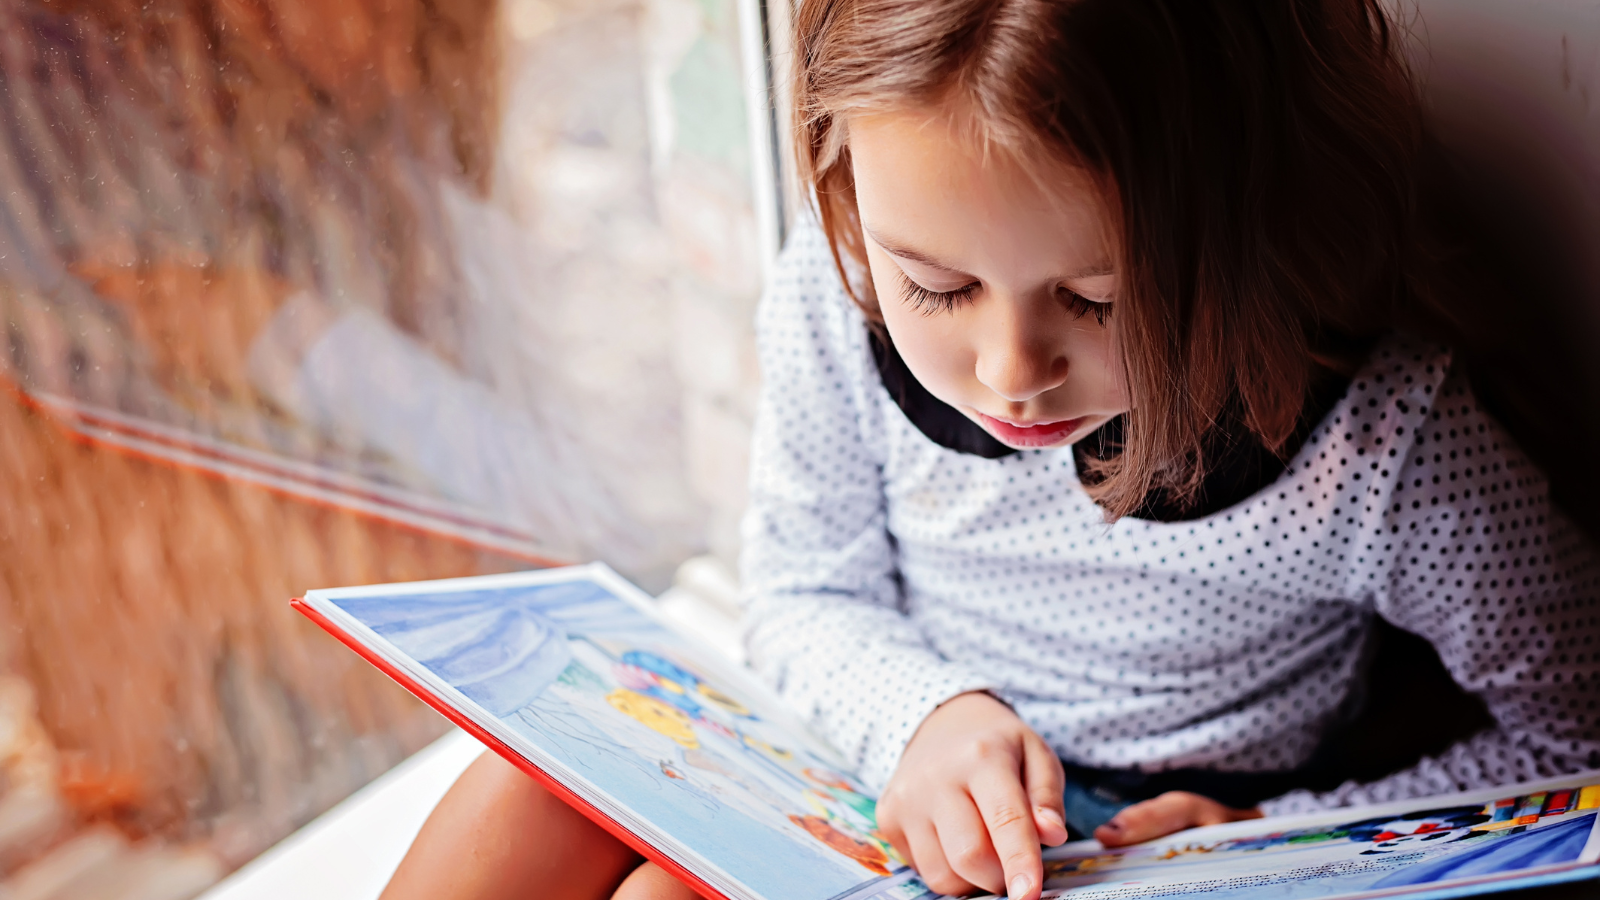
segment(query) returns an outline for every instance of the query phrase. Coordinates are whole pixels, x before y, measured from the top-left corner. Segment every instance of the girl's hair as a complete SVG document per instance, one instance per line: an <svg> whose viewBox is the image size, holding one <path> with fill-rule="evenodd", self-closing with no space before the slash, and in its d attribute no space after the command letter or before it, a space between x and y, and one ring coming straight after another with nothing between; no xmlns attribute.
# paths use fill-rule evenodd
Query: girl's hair
<svg viewBox="0 0 1600 900"><path fill-rule="evenodd" d="M1245 429L1277 451L1294 435L1316 359L1351 365L1367 339L1428 309L1418 321L1439 320L1426 286L1436 265L1421 223L1419 174L1426 143L1418 102L1378 0L801 0L796 14L795 117L798 170L810 189L847 289L872 322L882 323L869 278L855 200L847 120L853 114L940 103L962 118L985 149L1010 154L1041 172L1058 171L1063 161L1090 174L1114 223L1120 288L1114 312L1131 398L1122 451L1095 473L1094 497L1112 519L1136 510L1154 490L1184 501L1196 497L1210 457Z"/></svg>

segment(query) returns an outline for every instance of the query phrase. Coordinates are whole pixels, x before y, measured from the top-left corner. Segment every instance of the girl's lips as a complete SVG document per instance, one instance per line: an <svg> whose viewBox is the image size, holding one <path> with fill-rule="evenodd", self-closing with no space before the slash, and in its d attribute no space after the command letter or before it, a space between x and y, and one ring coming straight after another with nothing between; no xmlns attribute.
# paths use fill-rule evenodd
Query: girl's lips
<svg viewBox="0 0 1600 900"><path fill-rule="evenodd" d="M1009 423L978 412L978 416L982 424L1003 443L1016 448L1042 448L1059 444L1077 430L1086 417L1037 424L1030 426L1021 426Z"/></svg>

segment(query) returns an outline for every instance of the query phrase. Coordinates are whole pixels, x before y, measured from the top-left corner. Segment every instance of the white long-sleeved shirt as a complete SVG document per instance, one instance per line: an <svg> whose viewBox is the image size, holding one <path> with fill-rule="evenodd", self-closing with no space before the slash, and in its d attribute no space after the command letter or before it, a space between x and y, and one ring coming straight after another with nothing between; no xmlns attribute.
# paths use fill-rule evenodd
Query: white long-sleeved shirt
<svg viewBox="0 0 1600 900"><path fill-rule="evenodd" d="M1595 704L1600 686L1600 569L1593 546L1548 501L1546 480L1475 400L1444 349L1386 338L1274 483L1229 510L1171 524L1127 518L1110 525L1079 483L1071 448L1022 452L992 460L943 448L918 431L887 393L870 353L863 319L844 294L821 232L811 225L791 239L760 308L757 334L765 384L756 424L743 560L748 650L755 669L881 788L923 717L962 691L988 689L1004 699L1065 759L1089 766L1282 771L1306 762L1354 684L1373 615L1429 639L1458 683L1484 700L1498 725L1402 772L1317 796L1298 791L1264 804L1269 813L1437 793L1600 766Z"/></svg>

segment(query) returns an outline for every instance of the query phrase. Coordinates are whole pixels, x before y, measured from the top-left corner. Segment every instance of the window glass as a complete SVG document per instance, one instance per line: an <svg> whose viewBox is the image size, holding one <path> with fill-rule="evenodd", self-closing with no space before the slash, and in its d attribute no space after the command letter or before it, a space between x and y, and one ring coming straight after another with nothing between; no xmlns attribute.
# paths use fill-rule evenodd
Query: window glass
<svg viewBox="0 0 1600 900"><path fill-rule="evenodd" d="M0 374L8 388L0 413L0 879L63 857L89 839L107 842L128 868L199 890L442 732L443 722L289 610L286 599L311 587L469 575L599 557L655 591L687 557L733 554L755 378L748 324L773 235L770 149L745 53L750 32L736 0L151 0L0 3Z"/></svg>

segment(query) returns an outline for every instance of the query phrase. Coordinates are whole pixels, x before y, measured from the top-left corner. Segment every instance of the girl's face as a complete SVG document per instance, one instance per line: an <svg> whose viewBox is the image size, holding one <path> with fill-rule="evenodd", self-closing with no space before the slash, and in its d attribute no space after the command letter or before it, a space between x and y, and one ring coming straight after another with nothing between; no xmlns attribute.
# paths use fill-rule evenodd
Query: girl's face
<svg viewBox="0 0 1600 900"><path fill-rule="evenodd" d="M873 282L888 332L910 371L934 396L962 412L1003 443L1019 450L1069 445L1129 408L1112 312L1118 281L1105 210L1087 179L1067 170L1047 198L1015 162L997 156L986 159L952 131L947 114L931 109L856 117L848 124L857 198Z"/></svg>

